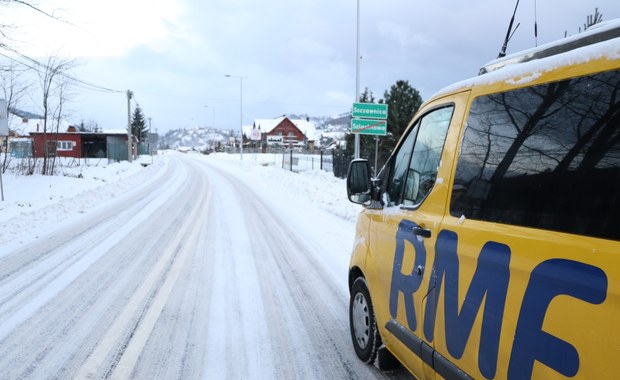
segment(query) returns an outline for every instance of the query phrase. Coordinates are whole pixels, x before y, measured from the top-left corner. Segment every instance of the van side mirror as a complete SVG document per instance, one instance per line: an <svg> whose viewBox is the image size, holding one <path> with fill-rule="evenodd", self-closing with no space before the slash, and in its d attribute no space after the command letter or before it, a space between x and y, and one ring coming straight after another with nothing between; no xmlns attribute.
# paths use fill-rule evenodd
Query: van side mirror
<svg viewBox="0 0 620 380"><path fill-rule="evenodd" d="M350 201L357 204L368 205L372 197L371 169L367 159L356 159L350 163L347 176L347 194Z"/></svg>

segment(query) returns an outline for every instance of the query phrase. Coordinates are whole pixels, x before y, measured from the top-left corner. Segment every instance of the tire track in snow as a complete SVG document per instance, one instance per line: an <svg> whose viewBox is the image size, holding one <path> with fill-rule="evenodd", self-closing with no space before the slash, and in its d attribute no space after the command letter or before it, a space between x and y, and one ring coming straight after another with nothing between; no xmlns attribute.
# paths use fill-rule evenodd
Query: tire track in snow
<svg viewBox="0 0 620 380"><path fill-rule="evenodd" d="M104 378L129 378L161 313L176 282L191 252L191 245L187 245L182 241L195 241L202 226L201 222L195 225L195 220L202 220L197 216L204 211L210 195L199 195L193 191L192 195L197 195L199 201L198 207L194 207L173 239L167 245L157 262L136 291L132 294L131 298L108 331L76 375L77 378L92 378L95 374L102 373L102 369L107 367ZM139 317L133 325L129 334L126 333L126 322L138 313ZM105 360L110 352L115 352L114 357L111 363Z"/></svg>
<svg viewBox="0 0 620 380"><path fill-rule="evenodd" d="M86 274L78 275L70 285L70 291L61 290L53 297L41 295L52 299L40 307L29 321L11 332L10 338L0 343L0 368L3 374L11 378L51 376L58 378L78 378L73 376L76 363L81 364L89 355L102 335L110 326L116 313L116 304L123 304L129 297L125 296L140 280L140 273L144 271L143 265L150 267L152 259L148 253L136 251L141 248L157 248L158 241L169 242L161 235L146 244L132 241L131 237L124 233L116 233L116 244L97 260L98 267L91 265L83 268L97 277L103 283L93 283ZM134 218L141 218L140 213L148 208L157 213L166 212L171 218L162 227L162 232L173 229L173 237L178 229L174 224L174 214L192 206L192 200L183 200L188 205L177 211L175 205L169 205L175 212L159 211L159 204L151 202L152 206L146 207L136 199L133 203L137 205L138 210L134 209ZM187 176L183 167L175 167L178 176L173 175L168 180L173 185L172 190L164 188L157 191L167 202L171 195L181 198L177 193L180 185ZM140 236L146 236L149 227L136 223L130 231L132 235L137 232ZM92 250L100 247L91 248L87 243L83 247L85 257L92 257ZM122 228L124 224L117 222L118 228ZM108 278L105 270L110 270ZM127 323L132 324L133 317ZM188 217L184 214L182 221Z"/></svg>
<svg viewBox="0 0 620 380"><path fill-rule="evenodd" d="M235 177L217 169L211 168L218 176L217 184L227 181L239 200L252 207L245 207L243 232L248 232L251 243L252 261L256 267L260 295L255 302L263 301L266 321L267 339L265 350L272 349L270 354L275 378L389 378L390 376L360 362L356 357L350 342L348 327L348 294L343 293L326 268L321 265L309 245L286 223L282 220L244 183ZM241 378L249 373L240 373Z"/></svg>
<svg viewBox="0 0 620 380"><path fill-rule="evenodd" d="M28 247L23 250L30 253L34 257L20 269L15 269L4 276L4 280L0 285L0 342L17 326L33 315L39 309L57 295L90 266L109 251L117 242L119 238L125 236L133 229L149 217L152 211L162 204L173 194L177 191L177 186L171 186L165 191L148 197L142 202L134 203L134 207L119 215L122 221L128 214L134 214L120 230L118 224L118 218L106 221L87 228L73 235L73 239L62 239L60 244L53 245L53 238L48 242L37 243L34 247ZM179 178L171 178L171 183L180 183ZM94 244L94 248L85 250L84 248ZM17 257L19 262L20 252L10 257ZM43 254L36 254L41 251L39 247L44 247Z"/></svg>
<svg viewBox="0 0 620 380"><path fill-rule="evenodd" d="M268 364L271 360L271 351L266 326L268 322L265 317L259 285L262 280L256 271L256 264L252 249L247 239L248 229L246 222L246 214L252 205L238 195L234 186L224 177L203 164L203 169L211 179L213 186L213 210L217 223L209 227L209 254L213 255L213 264L216 270L210 283L211 293L209 308L205 362L203 377L224 378L274 378L272 367Z"/></svg>

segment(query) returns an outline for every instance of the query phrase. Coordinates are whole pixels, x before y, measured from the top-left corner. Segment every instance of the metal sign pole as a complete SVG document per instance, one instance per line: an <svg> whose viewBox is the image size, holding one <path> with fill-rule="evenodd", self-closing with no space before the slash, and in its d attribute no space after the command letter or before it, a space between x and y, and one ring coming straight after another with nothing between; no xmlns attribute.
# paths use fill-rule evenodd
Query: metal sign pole
<svg viewBox="0 0 620 380"><path fill-rule="evenodd" d="M8 147L8 138L9 134L8 119L8 105L6 99L0 99L0 152L3 145L5 135L6 137L7 149ZM0 166L0 190L1 200L4 201L4 195L2 177L2 172L4 168Z"/></svg>
<svg viewBox="0 0 620 380"><path fill-rule="evenodd" d="M4 202L4 198L3 183L2 177L3 167L0 166L0 190L1 198L2 202ZM5 138L0 137L0 151L3 144L2 143L4 139ZM8 143L8 136L7 138L7 145Z"/></svg>

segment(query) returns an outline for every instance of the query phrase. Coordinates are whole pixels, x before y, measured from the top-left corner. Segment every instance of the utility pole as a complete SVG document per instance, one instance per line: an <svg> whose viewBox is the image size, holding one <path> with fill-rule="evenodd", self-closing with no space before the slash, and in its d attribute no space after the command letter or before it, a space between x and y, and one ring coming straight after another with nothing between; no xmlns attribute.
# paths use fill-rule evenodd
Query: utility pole
<svg viewBox="0 0 620 380"><path fill-rule="evenodd" d="M128 116L127 135L128 157L128 162L132 162L133 158L132 149L132 142L131 119L131 106L130 102L133 96L133 92L129 90L128 89L126 93L127 95L127 110Z"/></svg>
<svg viewBox="0 0 620 380"><path fill-rule="evenodd" d="M356 82L355 97L354 102L358 102L360 93L359 86L360 88L360 0L357 0L357 27L356 50ZM356 159L360 158L360 134L355 132L354 139L354 158Z"/></svg>
<svg viewBox="0 0 620 380"><path fill-rule="evenodd" d="M151 156L152 158L151 136L151 132L152 118L150 117L148 117L149 125L148 133L148 137L147 142L148 140L149 153Z"/></svg>

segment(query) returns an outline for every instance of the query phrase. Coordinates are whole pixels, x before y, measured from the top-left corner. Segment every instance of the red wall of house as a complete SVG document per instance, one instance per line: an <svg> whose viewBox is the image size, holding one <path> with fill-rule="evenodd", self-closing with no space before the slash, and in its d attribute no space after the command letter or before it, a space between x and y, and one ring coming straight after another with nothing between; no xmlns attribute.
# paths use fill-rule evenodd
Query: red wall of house
<svg viewBox="0 0 620 380"><path fill-rule="evenodd" d="M82 145L80 133L47 133L47 141L69 141L73 142L72 150L56 150L56 156L61 157L67 157L82 158ZM43 158L45 153L44 146L44 133L29 133L33 139L34 157L37 158Z"/></svg>
<svg viewBox="0 0 620 380"><path fill-rule="evenodd" d="M304 141L304 135L289 119L285 118L282 122L271 131L268 135L271 136L277 136L281 134L284 137L285 141L288 139L290 132L293 132L295 137L297 141L302 142Z"/></svg>

